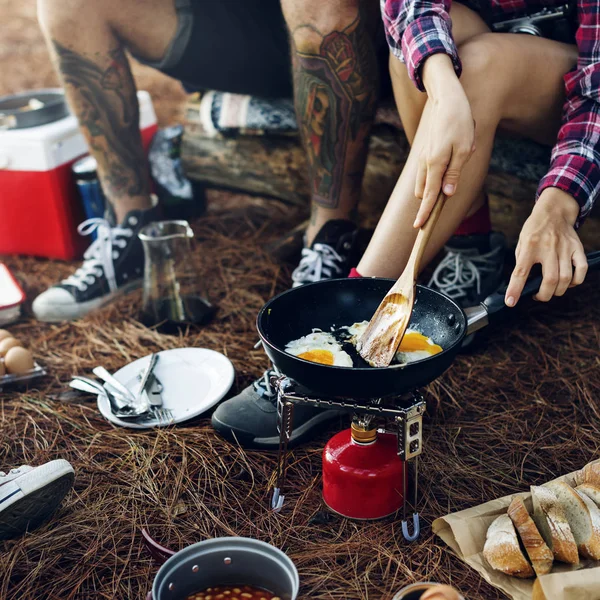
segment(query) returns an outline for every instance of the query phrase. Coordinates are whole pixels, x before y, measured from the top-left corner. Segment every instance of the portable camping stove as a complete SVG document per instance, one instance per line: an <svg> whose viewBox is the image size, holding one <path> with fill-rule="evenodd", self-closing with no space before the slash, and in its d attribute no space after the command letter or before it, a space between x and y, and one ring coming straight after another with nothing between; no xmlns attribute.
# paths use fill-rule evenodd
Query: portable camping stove
<svg viewBox="0 0 600 600"><path fill-rule="evenodd" d="M284 376L272 377L272 382L277 392L278 428L280 436L276 482L273 492L271 507L276 512L280 511L284 502L284 489L288 460L288 445L293 429L293 411L296 404L310 405L319 408L333 408L353 413L353 421L366 429L373 427L376 421L383 421L383 426L377 430L382 433L394 434L397 439L397 456L406 464L412 460L414 481L413 490L413 534L410 533L406 516L407 509L405 480L401 482L403 515L402 526L403 535L407 541L415 541L420 533L419 514L416 510L418 487L418 458L422 451L422 417L426 407L422 396L417 392L411 392L399 397L376 398L357 401L347 398L322 398L301 387L293 380Z"/></svg>

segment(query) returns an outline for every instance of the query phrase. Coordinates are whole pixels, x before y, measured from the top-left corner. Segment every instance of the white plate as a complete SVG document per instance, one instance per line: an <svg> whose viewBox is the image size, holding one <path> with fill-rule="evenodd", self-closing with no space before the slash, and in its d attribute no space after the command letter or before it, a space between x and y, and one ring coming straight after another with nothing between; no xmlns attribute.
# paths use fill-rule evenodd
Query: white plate
<svg viewBox="0 0 600 600"><path fill-rule="evenodd" d="M163 386L162 396L163 408L172 410L172 420L168 423L152 420L140 422L119 419L112 414L107 397L102 394L98 396L98 407L102 415L108 420L117 425L134 429L144 429L186 421L204 413L215 405L227 394L234 380L234 369L230 360L222 354L212 350L200 348L184 348L158 352L159 358L154 373ZM139 387L138 375L150 361L148 356L130 363L115 373L114 377L129 389L136 393Z"/></svg>

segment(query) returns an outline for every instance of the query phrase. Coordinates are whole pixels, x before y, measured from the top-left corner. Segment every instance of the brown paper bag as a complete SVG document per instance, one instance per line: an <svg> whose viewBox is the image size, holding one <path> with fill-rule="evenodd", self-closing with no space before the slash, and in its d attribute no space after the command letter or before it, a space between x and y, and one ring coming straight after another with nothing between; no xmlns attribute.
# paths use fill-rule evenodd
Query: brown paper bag
<svg viewBox="0 0 600 600"><path fill-rule="evenodd" d="M508 507L514 496L521 496L528 510L532 512L531 493L512 494L435 520L432 526L435 533L444 540L456 555L477 571L488 582L505 593L514 600L531 600L534 579L524 580L509 576L491 568L482 555L488 527L496 517L507 512ZM575 567L555 562L551 573L539 578L541 587L548 600L600 600L600 562L584 561ZM573 484L575 472L557 479Z"/></svg>

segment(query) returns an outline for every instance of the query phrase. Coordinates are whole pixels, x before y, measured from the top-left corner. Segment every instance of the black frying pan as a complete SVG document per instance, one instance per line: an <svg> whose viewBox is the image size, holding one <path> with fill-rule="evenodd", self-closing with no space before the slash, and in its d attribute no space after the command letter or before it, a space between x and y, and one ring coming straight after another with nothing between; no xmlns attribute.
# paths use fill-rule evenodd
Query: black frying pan
<svg viewBox="0 0 600 600"><path fill-rule="evenodd" d="M348 398L372 398L398 395L426 385L446 371L453 361L465 336L485 326L505 309L503 291L489 297L478 307L469 310L469 316L452 300L443 294L423 286L418 286L411 326L429 337L443 348L443 352L428 358L405 365L394 365L384 368L358 368L338 367L313 363L286 353L284 349L287 343L311 333L314 328L330 331L332 326L339 327L370 319L394 281L380 278L358 278L323 281L288 290L270 300L260 311L257 320L257 328L267 354L279 371L315 393ZM528 280L522 296L532 295L540 289L541 277ZM600 266L600 251L588 255L589 269Z"/></svg>

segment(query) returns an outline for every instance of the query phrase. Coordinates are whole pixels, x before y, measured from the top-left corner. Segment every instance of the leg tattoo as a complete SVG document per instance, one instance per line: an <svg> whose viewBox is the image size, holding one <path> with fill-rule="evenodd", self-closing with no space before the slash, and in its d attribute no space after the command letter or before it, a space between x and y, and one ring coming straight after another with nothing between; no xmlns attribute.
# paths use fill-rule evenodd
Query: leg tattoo
<svg viewBox="0 0 600 600"><path fill-rule="evenodd" d="M97 160L104 190L110 200L125 196L149 195L149 174L139 129L139 110L134 83L126 56L121 48L111 51L105 59L109 66L104 69L94 62L54 41L58 66L69 95L70 102Z"/></svg>
<svg viewBox="0 0 600 600"><path fill-rule="evenodd" d="M345 29L324 35L309 24L295 28L308 27L322 38L318 53L307 53L296 49L293 57L296 107L302 137L307 151L312 197L317 205L327 208L338 208L343 186L360 187L367 152L368 138L377 96L378 68L370 34L360 10L357 18Z"/></svg>

